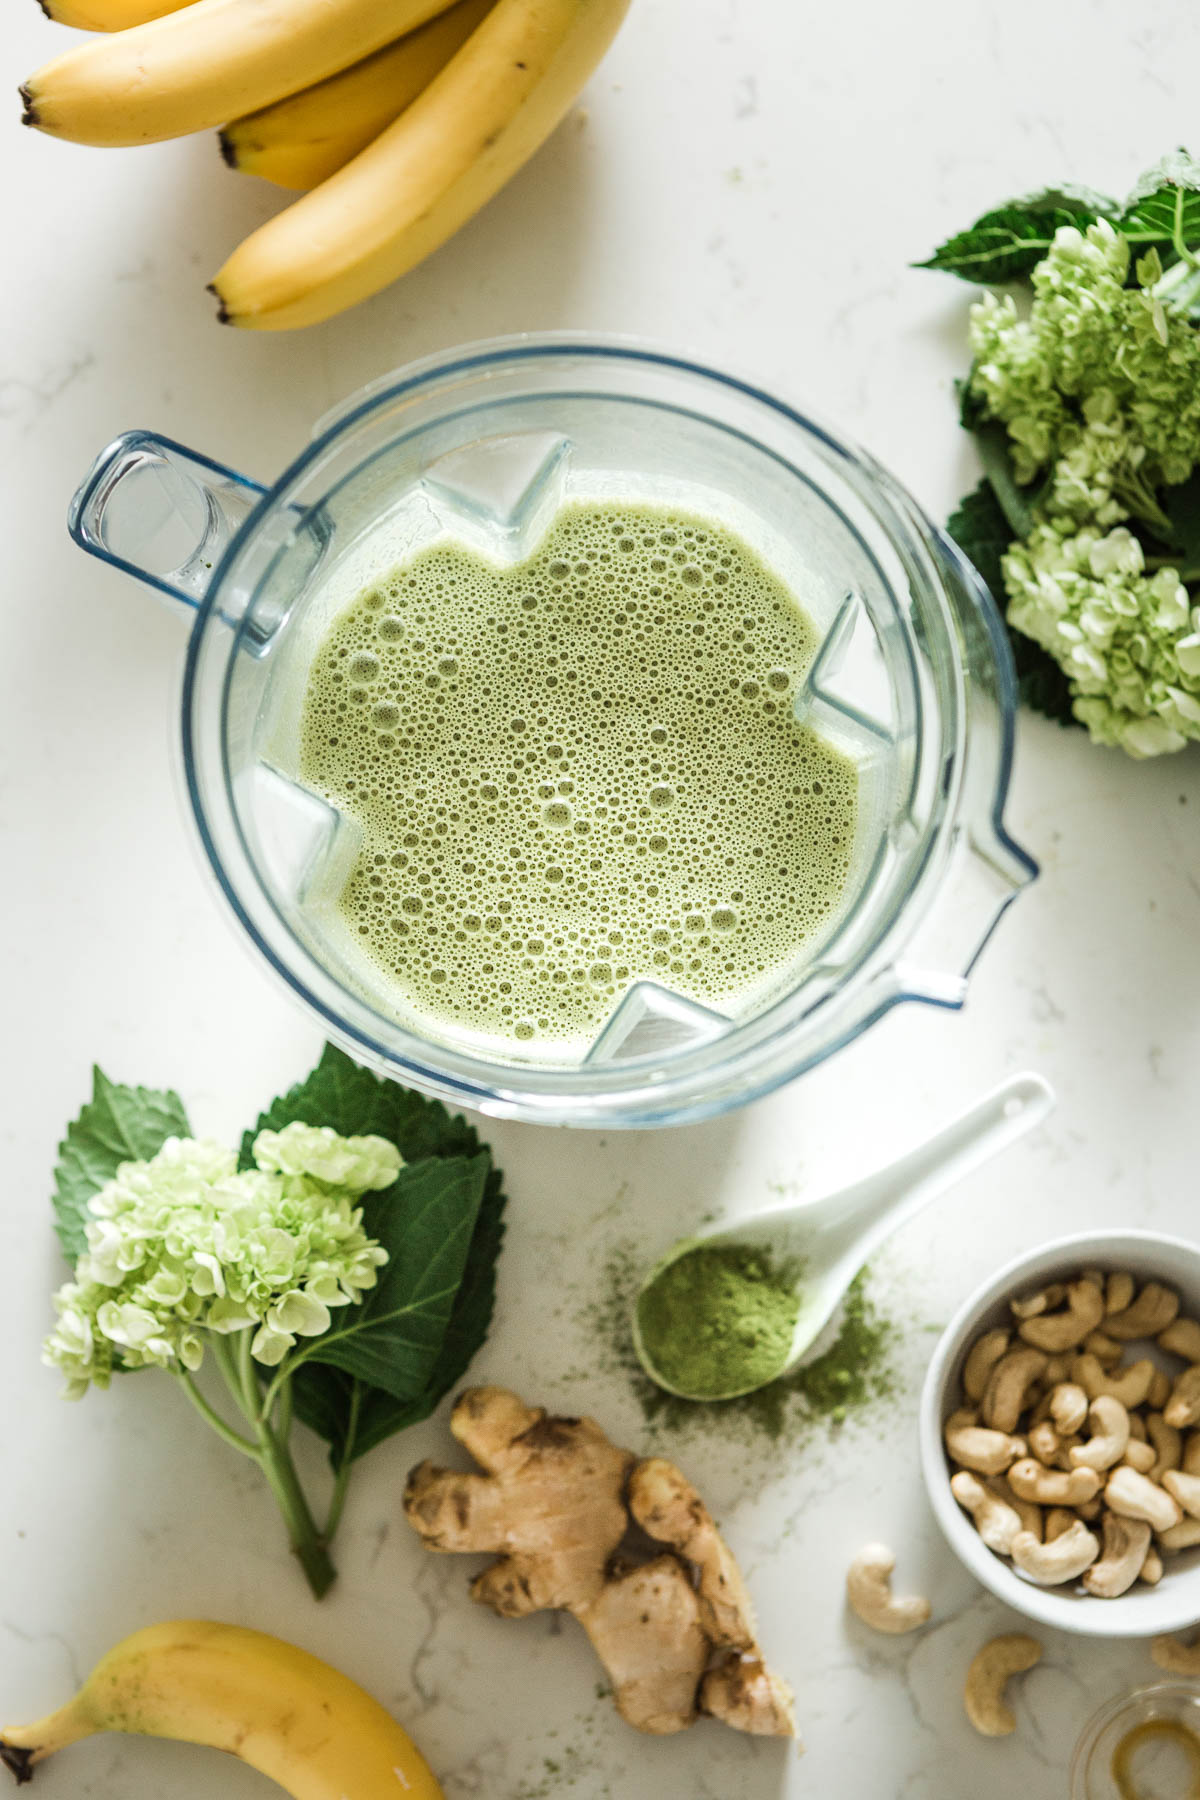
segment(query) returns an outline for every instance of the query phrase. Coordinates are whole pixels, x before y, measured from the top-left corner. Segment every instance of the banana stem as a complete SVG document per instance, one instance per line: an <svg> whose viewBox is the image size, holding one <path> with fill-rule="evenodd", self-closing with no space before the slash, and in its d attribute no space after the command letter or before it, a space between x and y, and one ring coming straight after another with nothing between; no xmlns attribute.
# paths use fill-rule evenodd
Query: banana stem
<svg viewBox="0 0 1200 1800"><path fill-rule="evenodd" d="M82 1703L82 1696L78 1696L56 1712L25 1727L8 1727L0 1737L0 1764L12 1773L18 1786L32 1781L34 1768L51 1755L69 1745L94 1734L97 1728Z"/></svg>

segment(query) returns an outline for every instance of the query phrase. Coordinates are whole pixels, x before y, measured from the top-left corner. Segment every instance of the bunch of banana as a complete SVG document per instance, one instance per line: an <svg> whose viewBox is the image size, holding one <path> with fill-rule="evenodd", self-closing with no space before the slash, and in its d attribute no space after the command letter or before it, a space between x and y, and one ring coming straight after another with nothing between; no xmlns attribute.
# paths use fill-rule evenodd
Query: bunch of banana
<svg viewBox="0 0 1200 1800"><path fill-rule="evenodd" d="M307 193L245 240L212 282L222 320L253 329L284 329L320 322L380 290L431 253L493 196L551 134L606 51L630 0L371 0L41 0L51 18L108 35L72 49L43 67L22 86L26 123L56 136L97 146L148 143L224 124L220 145L229 164Z"/></svg>
<svg viewBox="0 0 1200 1800"><path fill-rule="evenodd" d="M443 1800L442 1790L410 1738L373 1698L342 1674L307 1653L270 1636L232 1626L202 1621L178 1621L147 1628L120 1642L102 1659L77 1695L59 1711L30 1726L0 1731L0 1760L24 1783L48 1756L83 1738L103 1732L124 1732L206 1745L235 1754L300 1800Z"/></svg>

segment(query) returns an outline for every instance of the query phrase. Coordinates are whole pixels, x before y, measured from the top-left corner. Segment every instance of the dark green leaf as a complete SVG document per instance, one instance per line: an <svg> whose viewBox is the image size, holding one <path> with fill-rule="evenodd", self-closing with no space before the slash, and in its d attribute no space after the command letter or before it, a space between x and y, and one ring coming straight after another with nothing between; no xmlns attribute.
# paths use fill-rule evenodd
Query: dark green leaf
<svg viewBox="0 0 1200 1800"><path fill-rule="evenodd" d="M980 574L999 606L1003 608L1005 591L1000 560L1013 540L1013 532L988 480L984 478L975 490L965 496L947 522L947 532Z"/></svg>
<svg viewBox="0 0 1200 1800"><path fill-rule="evenodd" d="M1200 467L1184 483L1162 489L1159 496L1163 509L1170 523L1170 534L1164 541L1168 550L1180 553L1181 567L1191 581L1200 578Z"/></svg>
<svg viewBox="0 0 1200 1800"><path fill-rule="evenodd" d="M1175 260L1183 250L1200 243L1200 166L1184 148L1169 154L1142 176L1130 194L1116 223L1123 234L1136 246L1156 245L1167 260Z"/></svg>
<svg viewBox="0 0 1200 1800"><path fill-rule="evenodd" d="M989 480L985 478L974 491L965 497L947 523L947 531L982 576L1002 610L1006 604L1001 559L1015 536ZM1069 681L1062 669L1042 647L1009 625L1008 633L1016 667L1019 698L1024 705L1064 725L1075 725Z"/></svg>
<svg viewBox="0 0 1200 1800"><path fill-rule="evenodd" d="M1017 483L1013 470L1013 461L1007 428L999 422L984 422L974 427L973 436L986 475L1010 528L1010 538L1026 538L1032 530L1034 502L1028 489L1024 489Z"/></svg>
<svg viewBox="0 0 1200 1800"><path fill-rule="evenodd" d="M914 266L945 271L977 284L1001 284L1027 277L1049 248L1057 229L1065 224L1084 229L1101 217L1112 217L1117 210L1115 201L1086 189L1062 186L1010 201L982 215L971 227L948 238L926 261Z"/></svg>
<svg viewBox="0 0 1200 1800"><path fill-rule="evenodd" d="M312 1076L275 1102L243 1140L242 1165L251 1166L250 1147L257 1129L278 1129L292 1120L331 1125L345 1136L375 1132L396 1143L409 1164L393 1188L367 1201L367 1227L391 1247L379 1220L399 1191L399 1208L389 1223L401 1230L404 1207L416 1200L414 1167L427 1158L468 1158L485 1173L453 1304L443 1322L439 1348L420 1383L399 1393L397 1380L376 1386L329 1362L304 1362L292 1379L296 1415L328 1442L334 1468L363 1454L394 1433L428 1416L458 1381L486 1337L494 1306L495 1264L501 1247L505 1198L501 1176L472 1126L437 1103L369 1073L334 1046L327 1045Z"/></svg>
<svg viewBox="0 0 1200 1800"><path fill-rule="evenodd" d="M86 1248L85 1230L88 1200L113 1177L122 1161L151 1159L170 1136L186 1136L190 1130L182 1101L176 1093L112 1084L98 1068L93 1069L93 1097L67 1129L67 1135L58 1148L53 1205L56 1217L55 1229L68 1259L73 1263Z"/></svg>
<svg viewBox="0 0 1200 1800"><path fill-rule="evenodd" d="M306 1360L332 1365L400 1399L416 1399L428 1385L439 1356L466 1261L489 1165L486 1152L472 1159L432 1157L405 1167L389 1190L366 1198L363 1227L388 1251L389 1260L364 1303L337 1312L330 1330L306 1346Z"/></svg>

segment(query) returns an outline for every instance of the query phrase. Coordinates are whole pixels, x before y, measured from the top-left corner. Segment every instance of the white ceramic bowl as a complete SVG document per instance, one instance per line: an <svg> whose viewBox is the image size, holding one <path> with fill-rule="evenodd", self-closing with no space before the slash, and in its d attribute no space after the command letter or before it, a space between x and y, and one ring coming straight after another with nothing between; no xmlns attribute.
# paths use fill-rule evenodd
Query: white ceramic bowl
<svg viewBox="0 0 1200 1800"><path fill-rule="evenodd" d="M963 1401L960 1372L967 1352L981 1332L1011 1320L1007 1300L1051 1281L1076 1276L1084 1267L1129 1271L1140 1281L1156 1278L1181 1292L1183 1313L1200 1319L1200 1244L1143 1231L1089 1233L1056 1240L1009 1263L967 1299L942 1334L929 1365L920 1402L919 1433L923 1476L935 1516L952 1549L975 1577L998 1599L1037 1622L1067 1631L1103 1637L1140 1637L1185 1629L1200 1620L1200 1547L1166 1559L1164 1576L1156 1588L1140 1583L1115 1600L1090 1596L1080 1587L1040 1588L1021 1575L1010 1562L988 1549L950 1491L950 1472L942 1440L943 1422ZM1128 1346L1135 1356L1151 1353L1174 1372L1180 1365L1152 1347Z"/></svg>

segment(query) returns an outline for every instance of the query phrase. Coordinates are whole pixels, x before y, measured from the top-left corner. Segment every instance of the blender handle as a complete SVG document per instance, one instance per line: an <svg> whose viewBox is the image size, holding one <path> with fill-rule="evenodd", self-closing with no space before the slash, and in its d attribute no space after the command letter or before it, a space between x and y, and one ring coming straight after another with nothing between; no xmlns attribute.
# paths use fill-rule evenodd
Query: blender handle
<svg viewBox="0 0 1200 1800"><path fill-rule="evenodd" d="M124 433L100 453L72 499L68 516L69 533L81 548L155 588L188 617L198 609L207 592L216 565L265 492L259 484L168 439L143 431Z"/></svg>

